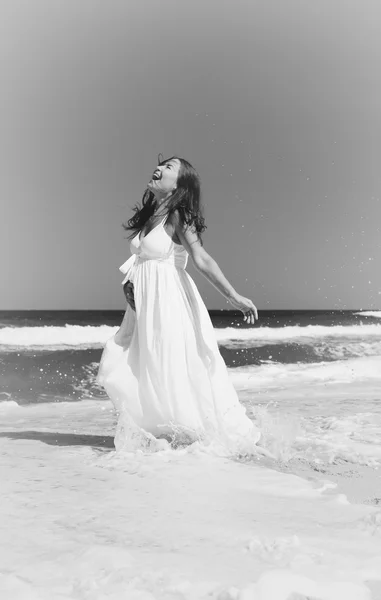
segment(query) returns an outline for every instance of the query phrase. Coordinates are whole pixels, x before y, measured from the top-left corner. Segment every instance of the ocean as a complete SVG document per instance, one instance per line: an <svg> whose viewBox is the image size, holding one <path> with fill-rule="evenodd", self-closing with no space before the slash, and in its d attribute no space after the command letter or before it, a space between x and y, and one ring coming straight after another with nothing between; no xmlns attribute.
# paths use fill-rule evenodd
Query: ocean
<svg viewBox="0 0 381 600"><path fill-rule="evenodd" d="M103 346L122 321L123 311L1 311L0 316L0 500L0 596L6 600L102 600L106 598L137 600L277 600L380 600L381 596L381 400L381 311L259 311L259 320L253 327L244 323L241 313L210 311L218 343L239 398L262 432L257 455L225 457L196 444L154 452L114 453L113 438L117 422L113 406L95 380Z"/></svg>
<svg viewBox="0 0 381 600"><path fill-rule="evenodd" d="M381 311L300 311L259 311L259 319L253 327L245 324L241 314L233 311L210 311L220 349L241 400L250 414L262 426L262 442L283 461L298 457L305 460L331 463L340 460L370 465L381 464ZM103 345L116 331L123 317L123 311L0 311L0 333L1 403L16 403L21 406L44 403L96 401L107 398L103 389L96 384L96 375Z"/></svg>

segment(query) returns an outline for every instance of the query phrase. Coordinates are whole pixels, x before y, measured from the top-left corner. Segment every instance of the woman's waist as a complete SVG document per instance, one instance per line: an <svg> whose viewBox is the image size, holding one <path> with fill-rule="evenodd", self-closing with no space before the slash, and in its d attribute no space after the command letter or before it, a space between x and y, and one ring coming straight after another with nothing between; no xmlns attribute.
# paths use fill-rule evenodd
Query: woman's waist
<svg viewBox="0 0 381 600"><path fill-rule="evenodd" d="M187 263L187 256L180 256L172 254L172 255L163 257L157 256L152 256L136 255L136 258L134 262L135 266L149 262L164 264L174 266L178 268L185 268Z"/></svg>
<svg viewBox="0 0 381 600"><path fill-rule="evenodd" d="M133 254L119 269L125 276L122 282L122 286L129 280L133 280L134 275L138 267L146 263L158 264L162 264L182 269L186 267L188 258L188 254L182 255L176 255L172 254L169 256L147 256L139 254Z"/></svg>

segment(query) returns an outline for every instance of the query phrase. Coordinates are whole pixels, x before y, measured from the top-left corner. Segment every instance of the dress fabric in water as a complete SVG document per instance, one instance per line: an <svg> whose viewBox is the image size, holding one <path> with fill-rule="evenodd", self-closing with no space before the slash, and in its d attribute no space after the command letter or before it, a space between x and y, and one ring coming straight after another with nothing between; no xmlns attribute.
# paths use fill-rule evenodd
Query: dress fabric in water
<svg viewBox="0 0 381 600"><path fill-rule="evenodd" d="M193 280L185 270L188 254L184 247L174 243L165 230L163 221L142 238L137 234L129 244L132 255L119 269L126 275L122 284L129 280L133 281L136 313L128 304L120 329L107 341L101 358L97 380L105 389L119 414L115 440L116 449L134 450L154 445L157 438L187 439L188 441L217 442L234 452L257 442L261 435L240 403L219 350L212 323L205 305Z"/></svg>

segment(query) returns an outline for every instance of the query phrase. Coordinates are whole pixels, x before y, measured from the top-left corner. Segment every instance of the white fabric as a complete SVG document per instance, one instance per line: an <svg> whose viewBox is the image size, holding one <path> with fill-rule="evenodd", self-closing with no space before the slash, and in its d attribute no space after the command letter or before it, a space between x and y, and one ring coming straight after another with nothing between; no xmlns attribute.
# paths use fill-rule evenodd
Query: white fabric
<svg viewBox="0 0 381 600"><path fill-rule="evenodd" d="M175 244L165 230L164 220L142 239L137 234L130 244L132 255L119 269L125 274L124 282L129 279L133 282L136 313L128 304L120 329L106 344L101 359L97 380L104 388L118 411L119 418L115 440L116 448L130 449L151 443L159 436L170 437L207 442L216 441L233 451L257 443L260 434L240 403L219 350L212 323L205 305L193 280L185 270L189 254L182 246Z"/></svg>

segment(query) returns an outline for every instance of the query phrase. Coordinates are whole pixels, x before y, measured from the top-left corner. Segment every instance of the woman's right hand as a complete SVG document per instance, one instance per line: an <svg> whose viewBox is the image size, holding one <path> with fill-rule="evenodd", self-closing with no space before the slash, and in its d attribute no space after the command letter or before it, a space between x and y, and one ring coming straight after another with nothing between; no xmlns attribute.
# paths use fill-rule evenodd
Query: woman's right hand
<svg viewBox="0 0 381 600"><path fill-rule="evenodd" d="M131 281L127 281L125 285L124 284L123 289L127 302L134 311L136 311L134 297L134 287L132 282Z"/></svg>
<svg viewBox="0 0 381 600"><path fill-rule="evenodd" d="M254 324L256 319L258 321L258 313L256 307L251 300L245 297L241 296L237 294L233 299L230 299L230 302L234 308L242 311L244 315L244 320L247 321L247 324Z"/></svg>

